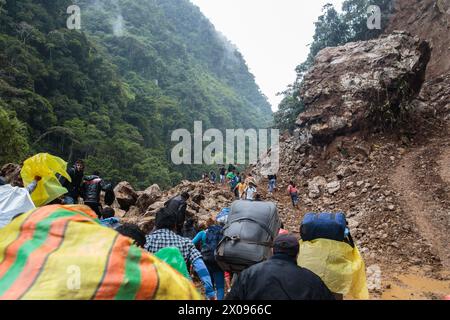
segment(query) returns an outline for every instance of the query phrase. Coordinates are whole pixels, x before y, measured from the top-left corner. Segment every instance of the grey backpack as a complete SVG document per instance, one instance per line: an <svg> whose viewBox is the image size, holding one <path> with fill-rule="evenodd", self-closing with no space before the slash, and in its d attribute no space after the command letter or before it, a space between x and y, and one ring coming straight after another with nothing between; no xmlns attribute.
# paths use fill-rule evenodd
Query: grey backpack
<svg viewBox="0 0 450 320"><path fill-rule="evenodd" d="M227 223L223 229L223 238L219 243L215 252L216 260L222 270L232 272L239 272L255 264L263 261L267 259L271 256L273 240L278 234L281 223L278 216L276 207L274 203L270 202L240 200L234 202L231 207L231 211L228 217Z"/></svg>

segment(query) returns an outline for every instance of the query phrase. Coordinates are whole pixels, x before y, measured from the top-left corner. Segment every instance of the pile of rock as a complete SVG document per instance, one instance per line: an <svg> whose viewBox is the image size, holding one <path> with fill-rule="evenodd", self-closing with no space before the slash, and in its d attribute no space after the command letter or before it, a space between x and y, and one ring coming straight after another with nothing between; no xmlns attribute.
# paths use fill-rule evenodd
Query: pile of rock
<svg viewBox="0 0 450 320"><path fill-rule="evenodd" d="M233 200L233 194L226 188L206 181L192 182L185 180L175 187L167 191L161 191L158 185L152 185L144 191L135 191L128 182L122 182L118 184L114 190L117 199L113 205L117 215L124 222L134 223L140 226L146 232L153 230L156 213L164 206L166 201L184 192L188 192L190 197L187 203L187 216L192 218L196 221L197 227L204 227L209 218L214 218L224 207L228 207Z"/></svg>

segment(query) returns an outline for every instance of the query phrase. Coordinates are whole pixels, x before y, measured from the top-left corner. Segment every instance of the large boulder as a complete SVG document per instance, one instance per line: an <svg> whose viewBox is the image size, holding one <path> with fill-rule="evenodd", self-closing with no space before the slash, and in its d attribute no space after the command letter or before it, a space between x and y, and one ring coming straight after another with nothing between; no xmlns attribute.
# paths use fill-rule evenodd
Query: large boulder
<svg viewBox="0 0 450 320"><path fill-rule="evenodd" d="M327 181L324 177L320 176L316 176L316 177L309 181L308 184L308 190L309 192L308 197L312 199L316 199L320 197L322 189L327 185Z"/></svg>
<svg viewBox="0 0 450 320"><path fill-rule="evenodd" d="M135 206L131 206L127 212L125 216L128 217L134 217L138 216L136 217L142 216L140 209Z"/></svg>
<svg viewBox="0 0 450 320"><path fill-rule="evenodd" d="M153 215L154 216L140 217L135 216L131 217L128 217L121 219L121 223L127 223L137 225L145 234L149 234L153 230L155 223L155 216Z"/></svg>
<svg viewBox="0 0 450 320"><path fill-rule="evenodd" d="M160 188L157 184L154 184L141 193L137 199L136 203L136 207L139 208L140 211L145 213L149 206L156 202L161 196L162 194Z"/></svg>
<svg viewBox="0 0 450 320"><path fill-rule="evenodd" d="M148 217L142 218L137 224L140 229L146 234L147 234L151 233L155 225L155 216L150 216Z"/></svg>
<svg viewBox="0 0 450 320"><path fill-rule="evenodd" d="M129 210L131 206L135 205L138 197L137 193L134 190L130 183L123 181L118 184L114 189L115 196L118 203L121 209L127 211Z"/></svg>
<svg viewBox="0 0 450 320"><path fill-rule="evenodd" d="M150 205L147 209L144 214L145 217L150 216L156 215L156 214L160 209L164 207L164 201L158 201Z"/></svg>
<svg viewBox="0 0 450 320"><path fill-rule="evenodd" d="M315 60L313 68L305 75L300 93L305 106L305 111L299 115L296 123L299 127L296 135L303 137L304 143L328 143L337 136L358 130L366 124L369 117L383 111L383 115L394 116L399 112L401 104L410 101L418 94L423 83L427 64L430 58L431 50L429 44L404 32L395 32L391 34L374 40L349 43L343 46L326 48L319 52Z"/></svg>
<svg viewBox="0 0 450 320"><path fill-rule="evenodd" d="M202 190L196 189L190 197L193 202L199 205L200 205L201 201L203 201L205 199L205 195L204 195Z"/></svg>

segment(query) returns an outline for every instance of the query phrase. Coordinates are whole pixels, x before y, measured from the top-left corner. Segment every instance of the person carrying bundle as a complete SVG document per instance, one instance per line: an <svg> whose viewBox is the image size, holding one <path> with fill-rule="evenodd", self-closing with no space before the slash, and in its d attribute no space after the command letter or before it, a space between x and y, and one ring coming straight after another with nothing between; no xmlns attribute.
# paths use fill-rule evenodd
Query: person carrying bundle
<svg viewBox="0 0 450 320"><path fill-rule="evenodd" d="M0 263L0 300L151 300L155 299L172 300L199 300L201 296L192 283L180 274L151 254L135 245L138 241L133 240L135 232L120 229L124 236L112 229L103 227L92 210L86 206L76 205L71 206L49 205L31 211L16 218L7 226L0 230L0 256L5 257Z"/></svg>
<svg viewBox="0 0 450 320"><path fill-rule="evenodd" d="M299 244L297 239L292 235L280 235L275 240L273 246L273 255L268 260L252 266L242 272L238 277L230 292L225 299L230 300L334 300L334 296L319 277L315 274L307 269L297 266L296 260L299 250Z"/></svg>
<svg viewBox="0 0 450 320"><path fill-rule="evenodd" d="M300 233L301 237L300 246L300 252L297 262L299 266L309 269L321 277L324 282L335 295L339 299L343 299L344 295L349 295L356 299L369 299L367 287L364 262L351 236L344 213L308 213L305 216L300 227Z"/></svg>

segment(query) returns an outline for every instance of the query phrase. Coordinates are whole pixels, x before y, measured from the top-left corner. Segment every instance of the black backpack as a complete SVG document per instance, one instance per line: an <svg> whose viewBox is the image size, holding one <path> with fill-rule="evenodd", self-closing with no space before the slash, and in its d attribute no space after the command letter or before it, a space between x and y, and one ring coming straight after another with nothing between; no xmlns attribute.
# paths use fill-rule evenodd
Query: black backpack
<svg viewBox="0 0 450 320"><path fill-rule="evenodd" d="M157 226L163 223L166 224L166 222L170 222L171 225L174 225L176 222L176 214L175 214L171 211L169 211L166 207L162 207L157 211L155 219L155 226Z"/></svg>
<svg viewBox="0 0 450 320"><path fill-rule="evenodd" d="M206 231L206 236L205 243L202 247L201 254L202 252L203 259L205 262L210 264L216 262L215 257L215 251L217 247L223 236L223 230L222 226L214 225L209 227Z"/></svg>

